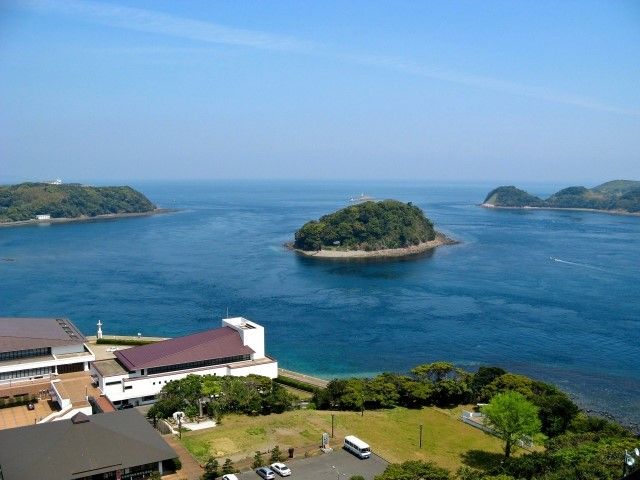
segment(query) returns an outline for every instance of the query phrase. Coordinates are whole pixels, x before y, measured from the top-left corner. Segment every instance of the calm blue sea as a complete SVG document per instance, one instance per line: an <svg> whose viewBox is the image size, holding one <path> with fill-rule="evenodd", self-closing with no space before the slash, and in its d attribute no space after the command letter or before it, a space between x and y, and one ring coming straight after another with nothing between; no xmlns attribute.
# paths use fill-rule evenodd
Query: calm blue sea
<svg viewBox="0 0 640 480"><path fill-rule="evenodd" d="M607 411L628 422L640 422L640 218L581 212L499 211L477 207L493 185L402 183L219 182L187 184L134 184L159 206L180 209L174 213L142 218L48 226L0 228L0 316L67 316L87 334L95 334L95 323L101 318L106 334L180 335L218 326L225 312L250 318L266 326L268 350L284 367L326 377L406 370L420 363L446 359L471 370L481 364L493 364L555 383L576 397L585 408ZM423 208L439 229L462 242L418 259L389 262L334 262L301 258L281 247L304 222L346 205L350 197L361 193L413 202ZM527 186L534 194L547 195L560 186Z"/></svg>

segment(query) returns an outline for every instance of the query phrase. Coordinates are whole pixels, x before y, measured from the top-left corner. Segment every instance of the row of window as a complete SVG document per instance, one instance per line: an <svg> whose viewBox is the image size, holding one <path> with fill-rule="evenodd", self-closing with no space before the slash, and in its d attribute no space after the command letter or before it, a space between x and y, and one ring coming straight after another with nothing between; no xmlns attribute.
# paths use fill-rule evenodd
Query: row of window
<svg viewBox="0 0 640 480"><path fill-rule="evenodd" d="M236 362L250 360L250 354L246 354L244 355L240 355L200 361L181 364L150 368L146 371L148 375L154 374L185 370L190 369Z"/></svg>
<svg viewBox="0 0 640 480"><path fill-rule="evenodd" d="M54 367L41 367L43 368L38 368L8 372L0 373L0 380L5 380L18 378L33 377L39 376L48 375L54 372Z"/></svg>
<svg viewBox="0 0 640 480"><path fill-rule="evenodd" d="M154 463L146 464L117 471L113 471L84 477L78 480L110 480L114 479L129 480L133 480L149 478L152 473L158 471L158 463Z"/></svg>
<svg viewBox="0 0 640 480"><path fill-rule="evenodd" d="M0 352L0 361L10 360L24 358L36 357L40 356L51 355L51 347L44 348L39 348L33 349L4 352Z"/></svg>

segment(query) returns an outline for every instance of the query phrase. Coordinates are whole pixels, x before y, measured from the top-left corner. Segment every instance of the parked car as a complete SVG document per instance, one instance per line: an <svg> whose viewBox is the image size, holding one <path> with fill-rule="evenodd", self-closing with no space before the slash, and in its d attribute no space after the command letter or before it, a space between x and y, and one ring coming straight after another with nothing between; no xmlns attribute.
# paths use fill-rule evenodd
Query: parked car
<svg viewBox="0 0 640 480"><path fill-rule="evenodd" d="M226 474L222 476L222 480L239 480L237 476L234 474Z"/></svg>
<svg viewBox="0 0 640 480"><path fill-rule="evenodd" d="M257 474L265 480L275 480L275 474L270 468L266 467L261 467L256 470Z"/></svg>
<svg viewBox="0 0 640 480"><path fill-rule="evenodd" d="M281 476L283 477L291 475L291 471L287 465L283 463L279 462L271 464L270 468Z"/></svg>

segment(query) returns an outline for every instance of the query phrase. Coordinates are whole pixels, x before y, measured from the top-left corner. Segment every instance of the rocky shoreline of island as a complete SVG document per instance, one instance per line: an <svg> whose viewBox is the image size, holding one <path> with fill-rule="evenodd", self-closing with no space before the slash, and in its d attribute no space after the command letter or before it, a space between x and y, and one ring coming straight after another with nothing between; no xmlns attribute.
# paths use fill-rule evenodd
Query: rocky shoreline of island
<svg viewBox="0 0 640 480"><path fill-rule="evenodd" d="M316 251L303 250L295 248L293 243L286 243L285 247L304 257L329 259L378 258L395 258L419 255L426 252L441 246L458 244L460 242L447 236L440 232L436 232L435 238L429 241L407 247L391 249L385 249L368 251L364 250L341 250L337 248L326 248Z"/></svg>
<svg viewBox="0 0 640 480"><path fill-rule="evenodd" d="M67 217L53 218L40 220L33 219L9 222L0 222L0 227L11 227L35 225L62 224L68 223L85 222L109 220L137 217L141 217L175 212L175 209L157 208L153 210L142 212L123 213L107 214L92 216Z"/></svg>
<svg viewBox="0 0 640 480"><path fill-rule="evenodd" d="M613 215L630 216L640 216L640 212L631 212L624 210L616 210L596 209L572 207L552 207L530 206L507 206L495 205L488 203L483 203L478 206L489 209L512 210L537 210L560 211L573 211L582 212L601 213Z"/></svg>

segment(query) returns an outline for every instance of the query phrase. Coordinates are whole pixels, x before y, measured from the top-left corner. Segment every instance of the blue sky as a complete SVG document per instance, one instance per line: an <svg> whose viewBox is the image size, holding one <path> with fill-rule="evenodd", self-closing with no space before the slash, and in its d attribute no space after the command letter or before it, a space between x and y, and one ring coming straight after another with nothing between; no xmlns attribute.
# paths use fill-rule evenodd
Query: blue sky
<svg viewBox="0 0 640 480"><path fill-rule="evenodd" d="M6 0L0 4L0 182L62 178L68 181L247 178L308 179L407 179L479 181L596 183L613 178L640 178L640 3L636 1L491 2L261 1L232 2L194 1L85 2L66 0Z"/></svg>

